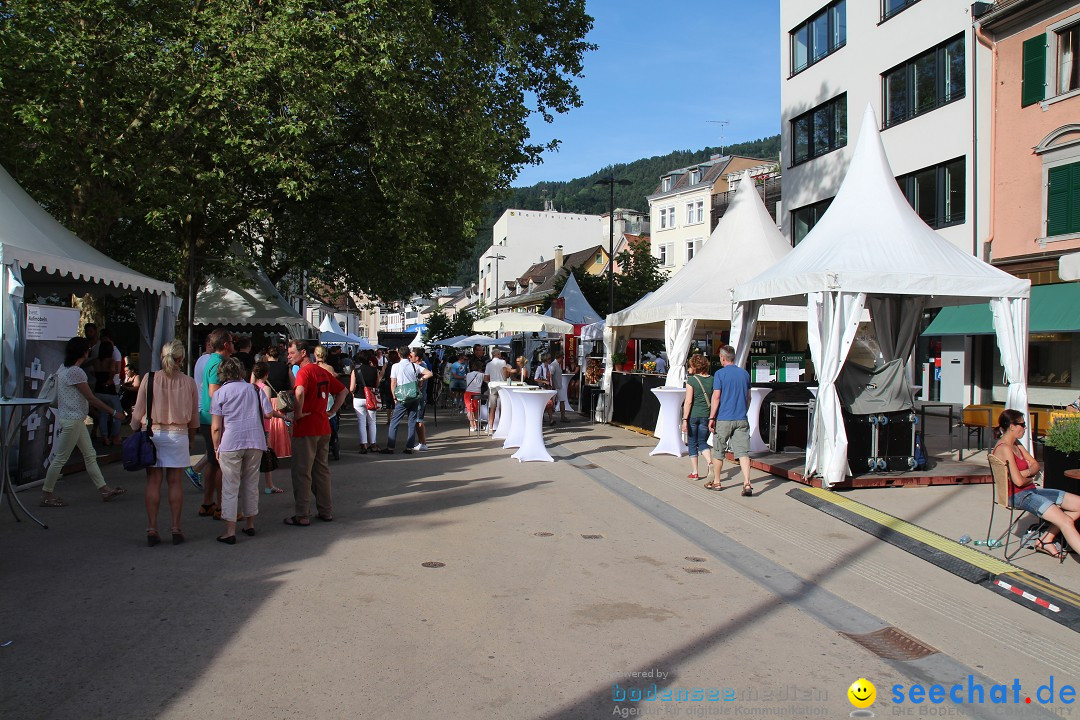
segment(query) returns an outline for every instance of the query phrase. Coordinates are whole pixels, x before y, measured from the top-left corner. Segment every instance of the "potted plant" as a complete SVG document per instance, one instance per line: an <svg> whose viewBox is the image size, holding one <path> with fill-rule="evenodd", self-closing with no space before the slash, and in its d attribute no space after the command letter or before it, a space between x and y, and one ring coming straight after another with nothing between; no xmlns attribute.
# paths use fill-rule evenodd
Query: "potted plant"
<svg viewBox="0 0 1080 720"><path fill-rule="evenodd" d="M1074 493L1080 493L1080 482L1065 477L1064 472L1071 469L1080 469L1080 415L1073 417L1057 417L1049 429L1044 440L1043 467L1045 487L1063 490Z"/></svg>
<svg viewBox="0 0 1080 720"><path fill-rule="evenodd" d="M625 370L625 366L627 363L627 354L624 352L614 352L612 355L612 363L615 368L621 368Z"/></svg>

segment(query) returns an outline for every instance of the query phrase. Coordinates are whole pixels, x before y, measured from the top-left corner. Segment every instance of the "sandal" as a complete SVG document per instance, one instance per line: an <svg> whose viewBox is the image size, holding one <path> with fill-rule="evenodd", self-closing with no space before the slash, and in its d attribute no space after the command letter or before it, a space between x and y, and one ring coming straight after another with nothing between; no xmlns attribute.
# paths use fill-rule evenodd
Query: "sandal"
<svg viewBox="0 0 1080 720"><path fill-rule="evenodd" d="M149 547L154 547L160 543L160 537L156 529L147 529L147 543Z"/></svg>
<svg viewBox="0 0 1080 720"><path fill-rule="evenodd" d="M275 486L275 487L266 488L264 492L269 495L270 494L280 494L285 492L284 488L280 488Z"/></svg>
<svg viewBox="0 0 1080 720"><path fill-rule="evenodd" d="M688 479L695 480L700 479L700 477L698 473L689 473L687 477Z"/></svg>
<svg viewBox="0 0 1080 720"><path fill-rule="evenodd" d="M58 497L54 496L43 496L39 504L42 507L66 507L68 504Z"/></svg>
<svg viewBox="0 0 1080 720"><path fill-rule="evenodd" d="M107 502L116 497L125 493L125 489L118 487L109 489L103 488L100 493L103 502Z"/></svg>
<svg viewBox="0 0 1080 720"><path fill-rule="evenodd" d="M202 517L213 516L216 508L215 504L211 503L212 504L202 504L197 514Z"/></svg>
<svg viewBox="0 0 1080 720"><path fill-rule="evenodd" d="M332 522L334 519L333 515L329 514L317 514L318 519L324 522Z"/></svg>
<svg viewBox="0 0 1080 720"><path fill-rule="evenodd" d="M171 528L172 543L174 546L181 544L185 541L185 537L180 528L175 528Z"/></svg>
<svg viewBox="0 0 1080 720"><path fill-rule="evenodd" d="M751 485L744 485L741 492L742 496L748 497L753 495L753 489Z"/></svg>
<svg viewBox="0 0 1080 720"><path fill-rule="evenodd" d="M723 490L723 487L720 482L716 481L711 482L707 483L703 486L705 489L717 491Z"/></svg>
<svg viewBox="0 0 1080 720"><path fill-rule="evenodd" d="M1044 543L1041 539L1035 541L1034 549L1038 552L1046 554L1056 559L1060 560L1065 557L1065 553L1060 544L1055 541L1048 543Z"/></svg>
<svg viewBox="0 0 1080 720"><path fill-rule="evenodd" d="M307 527L310 525L310 521L307 517L294 516L286 517L283 521L285 525L297 527Z"/></svg>

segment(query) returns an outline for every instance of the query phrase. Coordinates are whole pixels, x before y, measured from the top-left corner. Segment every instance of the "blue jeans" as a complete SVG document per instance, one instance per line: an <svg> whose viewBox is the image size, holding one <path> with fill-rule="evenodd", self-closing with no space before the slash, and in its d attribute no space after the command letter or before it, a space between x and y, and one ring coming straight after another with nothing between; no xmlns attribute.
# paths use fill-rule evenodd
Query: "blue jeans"
<svg viewBox="0 0 1080 720"><path fill-rule="evenodd" d="M419 404L415 403L410 407L407 408L405 403L399 401L394 407L392 412L388 430L387 448L394 449L396 444L396 435L399 424L404 416L408 415L408 433L406 445L406 449L412 449L416 444L416 425L417 421Z"/></svg>
<svg viewBox="0 0 1080 720"><path fill-rule="evenodd" d="M102 439L119 436L120 432L120 421L116 419L115 412L122 409L120 397L112 393L95 393L95 397L114 408L108 414L103 411L97 412L95 425Z"/></svg>
<svg viewBox="0 0 1080 720"><path fill-rule="evenodd" d="M698 418L691 417L688 421L687 440L688 449L690 457L694 457L705 451L710 450L707 442L709 431L708 425L710 419L706 417Z"/></svg>

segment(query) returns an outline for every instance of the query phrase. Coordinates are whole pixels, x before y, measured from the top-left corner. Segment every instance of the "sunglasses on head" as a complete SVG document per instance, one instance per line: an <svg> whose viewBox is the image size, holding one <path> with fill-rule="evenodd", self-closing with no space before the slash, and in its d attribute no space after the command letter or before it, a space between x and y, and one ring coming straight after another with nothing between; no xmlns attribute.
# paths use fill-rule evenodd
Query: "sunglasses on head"
<svg viewBox="0 0 1080 720"><path fill-rule="evenodd" d="M1022 427L1026 427L1026 422L1022 421L1019 421L1012 424Z"/></svg>

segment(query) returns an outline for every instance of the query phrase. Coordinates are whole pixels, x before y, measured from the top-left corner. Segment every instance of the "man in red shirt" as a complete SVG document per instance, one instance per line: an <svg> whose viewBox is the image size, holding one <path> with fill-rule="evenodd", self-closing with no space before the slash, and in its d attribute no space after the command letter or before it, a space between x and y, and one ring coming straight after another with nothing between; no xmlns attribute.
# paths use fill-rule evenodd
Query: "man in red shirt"
<svg viewBox="0 0 1080 720"><path fill-rule="evenodd" d="M294 515L284 520L285 524L293 526L309 526L311 493L314 492L319 519L329 521L333 520L330 475L328 455L331 430L328 416L337 413L349 392L336 377L311 361L311 348L306 340L292 340L288 348L288 362L299 367L294 383L294 404L291 472L294 497Z"/></svg>

